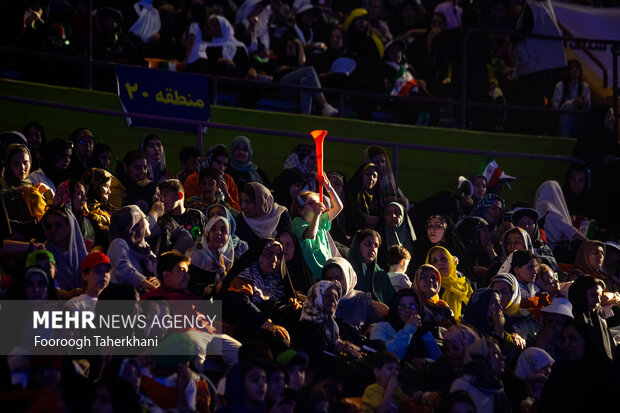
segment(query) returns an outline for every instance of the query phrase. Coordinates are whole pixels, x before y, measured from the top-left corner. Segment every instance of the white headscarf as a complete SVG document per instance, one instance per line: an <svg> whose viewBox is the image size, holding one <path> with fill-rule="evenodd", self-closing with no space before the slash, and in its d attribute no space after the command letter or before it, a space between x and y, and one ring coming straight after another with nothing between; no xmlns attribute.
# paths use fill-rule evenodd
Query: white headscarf
<svg viewBox="0 0 620 413"><path fill-rule="evenodd" d="M553 364L555 360L543 349L535 347L528 347L519 356L515 370L515 374L520 378L525 380L529 375L545 367Z"/></svg>
<svg viewBox="0 0 620 413"><path fill-rule="evenodd" d="M152 0L142 0L134 4L134 8L139 17L135 23L131 27L129 31L141 38L142 42L148 43L153 35L157 34L161 28L161 21L158 9L153 7Z"/></svg>
<svg viewBox="0 0 620 413"><path fill-rule="evenodd" d="M561 187L557 181L544 181L539 187L536 192L535 201L535 207L542 220L547 213L553 213L559 215L565 223L572 225L572 221L570 215Z"/></svg>
<svg viewBox="0 0 620 413"><path fill-rule="evenodd" d="M333 257L326 261L323 268L333 264L338 266L343 273L345 281L345 285L343 286L343 290L341 299L346 299L354 297L356 294L354 288L357 284L357 275L355 271L349 262L349 261L341 257Z"/></svg>
<svg viewBox="0 0 620 413"><path fill-rule="evenodd" d="M276 229L282 215L286 210L286 208L274 202L273 196L269 190L263 185L255 182L248 183L253 189L255 195L256 217L248 217L243 215L246 222L253 232L260 238L275 238L276 234Z"/></svg>
<svg viewBox="0 0 620 413"><path fill-rule="evenodd" d="M262 43L267 50L270 46L269 23L272 13L271 6L267 5L257 16L258 20L254 26L254 30L251 34L251 43L248 48L248 52L251 53L258 51L258 42ZM249 23L247 19L257 5L264 0L246 0L239 9L237 13L235 23L238 24L244 24L245 27L248 27Z"/></svg>
<svg viewBox="0 0 620 413"><path fill-rule="evenodd" d="M196 266L206 271L218 273L225 273L231 268L235 258L234 251L234 247L230 228L230 224L226 218L219 216L213 216L207 223L203 234L196 242L195 246L191 250L190 255L191 263ZM208 234L210 230L218 221L222 221L226 226L228 237L226 244L218 250L214 250L208 247Z"/></svg>
<svg viewBox="0 0 620 413"><path fill-rule="evenodd" d="M224 59L233 60L237 52L237 47L241 47L247 52L245 45L234 37L235 33L234 29L228 20L222 16L216 15L210 17L217 19L221 29L222 37L215 38L207 43L207 48L212 47L222 47L222 56Z"/></svg>

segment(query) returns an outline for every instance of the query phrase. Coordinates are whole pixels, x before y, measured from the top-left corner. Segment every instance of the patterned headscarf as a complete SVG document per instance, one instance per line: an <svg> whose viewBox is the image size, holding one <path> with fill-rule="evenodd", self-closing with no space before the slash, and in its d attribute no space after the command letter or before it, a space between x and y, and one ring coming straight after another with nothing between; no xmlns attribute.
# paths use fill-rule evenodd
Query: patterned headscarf
<svg viewBox="0 0 620 413"><path fill-rule="evenodd" d="M491 279L489 285L493 285L494 282L499 281L505 282L512 290L512 295L510 299L509 303L505 309L504 309L508 315L516 315L519 310L521 299L521 289L516 278L510 273L505 272L503 273L499 273Z"/></svg>
<svg viewBox="0 0 620 413"><path fill-rule="evenodd" d="M339 330L333 314L327 314L323 308L323 294L331 288L336 289L340 298L342 295L340 284L336 281L321 280L312 286L308 293L307 298L303 306L300 321L306 320L323 325L328 338L331 344L335 344L339 338Z"/></svg>
<svg viewBox="0 0 620 413"><path fill-rule="evenodd" d="M309 190L315 191L317 188L317 176L315 168L309 169L306 166L306 159L310 156L316 154L315 148L311 145L307 144L301 144L296 146L286 160L284 164L284 169L297 168L303 175Z"/></svg>
<svg viewBox="0 0 620 413"><path fill-rule="evenodd" d="M479 217L484 218L487 211L491 206L495 202L499 200L502 204L502 208L504 208L506 204L505 200L500 196L496 194L487 194L473 207L473 215Z"/></svg>

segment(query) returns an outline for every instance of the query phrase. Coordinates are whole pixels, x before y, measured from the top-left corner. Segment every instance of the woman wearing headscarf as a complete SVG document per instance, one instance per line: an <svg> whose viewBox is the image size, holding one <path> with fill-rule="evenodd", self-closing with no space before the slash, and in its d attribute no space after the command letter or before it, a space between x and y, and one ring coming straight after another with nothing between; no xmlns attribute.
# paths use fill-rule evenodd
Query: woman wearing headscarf
<svg viewBox="0 0 620 413"><path fill-rule="evenodd" d="M239 8L237 12L235 21L237 37L245 43L249 54L259 54L259 56L266 56L266 52L270 49L270 44L269 23L272 12L269 2L262 0L245 0Z"/></svg>
<svg viewBox="0 0 620 413"><path fill-rule="evenodd" d="M330 234L335 241L346 247L350 245L352 234L355 233L355 226L354 217L349 212L351 208L352 201L348 195L348 186L344 174L338 171L330 171L328 174L328 178L338 196L343 204L343 212L338 215L332 222L332 227L330 231ZM343 253L343 256L348 254Z"/></svg>
<svg viewBox="0 0 620 413"><path fill-rule="evenodd" d="M246 338L253 338L260 337L268 343L270 347L283 351L291 338L287 330L292 319L299 316L296 310L295 293L286 266L282 261L283 253L283 246L273 238L263 238L251 244L252 248L237 260L226 276L222 284L224 321L236 327L238 336L242 341ZM288 307L288 303L292 304L289 312L282 311L281 306ZM287 324L286 328L281 324Z"/></svg>
<svg viewBox="0 0 620 413"><path fill-rule="evenodd" d="M113 269L111 274L110 283L118 285L127 285L139 290L143 289L150 290L157 288L159 284L156 277L156 258L145 239L150 234L149 227L143 212L136 205L129 205L121 208L112 215L109 233L110 245L107 252Z"/></svg>
<svg viewBox="0 0 620 413"><path fill-rule="evenodd" d="M32 155L32 166L31 170L35 171L39 168L43 153L46 151L46 136L43 128L37 121L31 121L22 128L22 133L26 139L28 148Z"/></svg>
<svg viewBox="0 0 620 413"><path fill-rule="evenodd" d="M304 176L298 168L290 168L282 170L282 173L275 177L273 181L274 193L273 193L275 201L279 204L290 208L293 201L303 190L304 186L306 185Z"/></svg>
<svg viewBox="0 0 620 413"><path fill-rule="evenodd" d="M60 289L69 290L83 287L81 268L82 262L86 256L87 252L78 223L70 208L63 205L59 205L48 210L42 220L44 230L46 238L46 248L53 254L56 266L55 282Z"/></svg>
<svg viewBox="0 0 620 413"><path fill-rule="evenodd" d="M167 171L165 153L162 139L157 134L149 134L141 141L139 149L146 154L147 164L147 173L146 178L158 184L169 178L169 175Z"/></svg>
<svg viewBox="0 0 620 413"><path fill-rule="evenodd" d="M218 62L210 66L210 71L218 75L222 75L245 78L247 73L248 59L247 49L244 43L235 38L235 31L231 24L225 17L218 15L212 15L208 21L208 24L211 30L211 39L207 42L206 49L209 62ZM229 64L227 65L222 65L221 58ZM232 70L230 65L231 61L233 63Z"/></svg>
<svg viewBox="0 0 620 413"><path fill-rule="evenodd" d="M412 287L421 300L424 307L425 317L423 321L428 324L433 326L432 332L435 337L440 337L439 331L439 327L448 328L455 323L454 314L446 302L440 299L439 295L441 284L441 274L436 268L429 264L425 264L416 269Z"/></svg>
<svg viewBox="0 0 620 413"><path fill-rule="evenodd" d="M316 151L314 145L304 144L300 144L295 147L284 163L284 169L296 168L300 171L304 178L304 187L302 187L302 191L310 190L316 193L318 186L317 176L316 172L317 164Z"/></svg>
<svg viewBox="0 0 620 413"><path fill-rule="evenodd" d="M490 230L494 230L501 222L502 214L506 204L504 199L500 196L496 194L491 193L485 195L479 202L473 206L472 215L484 218L487 223L489 224Z"/></svg>
<svg viewBox="0 0 620 413"><path fill-rule="evenodd" d="M514 207L511 217L512 223L517 227L524 229L530 237L532 244L534 253L541 258L555 271L559 270L557 263L552 251L542 237L538 222L539 220L539 214L535 209L524 207Z"/></svg>
<svg viewBox="0 0 620 413"><path fill-rule="evenodd" d="M205 295L205 288L210 285L220 283L237 258L247 251L248 245L237 238L235 243L228 218L217 215L209 219L204 230L202 236L196 239L195 246L191 248L189 255L191 260L189 271L190 280L187 288L190 292L199 297Z"/></svg>
<svg viewBox="0 0 620 413"><path fill-rule="evenodd" d="M607 223L607 204L601 194L597 189L592 187L591 176L591 172L586 165L573 163L569 167L566 173L563 190L568 210L571 216L582 217L591 220L596 220L599 228L605 227Z"/></svg>
<svg viewBox="0 0 620 413"><path fill-rule="evenodd" d="M343 23L347 37L347 46L349 51L357 55L357 61L361 66L365 73L369 75L374 67L379 64L384 52L384 45L380 38L374 33L370 29L368 21L368 11L362 8L357 8L352 10Z"/></svg>
<svg viewBox="0 0 620 413"><path fill-rule="evenodd" d="M298 241L292 232L285 231L278 234L277 239L283 246L283 258L286 263L287 268L290 274L294 289L304 295L308 295L306 294L315 281L314 277L303 256L303 253Z"/></svg>
<svg viewBox="0 0 620 413"><path fill-rule="evenodd" d="M498 341L501 349L506 358L509 365L513 361L520 351L515 340L519 340L520 346L525 346L523 340L513 335L509 334L505 331L505 318L501 302L500 291L490 288L483 288L475 291L472 295L463 315L463 322L476 330L481 337L491 337Z"/></svg>
<svg viewBox="0 0 620 413"><path fill-rule="evenodd" d="M310 290L303 306L299 324L296 329L292 346L299 351L304 351L310 356L310 360L320 368L325 367L326 359L325 352L337 353L342 352L356 358L361 358L360 348L349 342L341 339L339 327L335 319L335 313L342 293L339 282L334 281L320 280Z"/></svg>
<svg viewBox="0 0 620 413"><path fill-rule="evenodd" d="M468 346L465 353L464 366L464 375L454 381L449 392L464 391L470 395L475 404L476 411L483 412L506 413L512 410L505 392L503 384L500 377L504 370L504 358L495 340L484 338Z"/></svg>
<svg viewBox="0 0 620 413"><path fill-rule="evenodd" d="M73 143L73 149L71 161L69 168L69 178L79 179L88 168L92 167L93 162L92 157L94 149L94 136L92 131L85 127L79 127L72 132L69 137L68 140Z"/></svg>
<svg viewBox="0 0 620 413"><path fill-rule="evenodd" d="M470 259L470 255L457 230L451 218L446 215L440 214L435 214L428 217L423 230L416 234L420 234L413 247L412 260L410 266L412 269L416 269L425 262L428 252L435 246L442 246L448 250L458 258L457 270L463 273L468 279L473 280L474 276L474 270Z"/></svg>
<svg viewBox="0 0 620 413"><path fill-rule="evenodd" d="M606 252L606 245L600 241L593 240L582 243L577 252L574 264L574 268L582 271L587 275L606 281L606 277L602 270L602 267Z"/></svg>
<svg viewBox="0 0 620 413"><path fill-rule="evenodd" d="M370 228L379 228L379 223L384 207L384 201L377 181L378 175L378 170L377 166L371 163L365 163L357 169L347 186L350 208L349 214L350 218L356 225L357 229Z"/></svg>
<svg viewBox="0 0 620 413"><path fill-rule="evenodd" d="M87 251L90 251L95 245L96 237L94 227L86 217L89 212L86 203L86 191L81 181L72 179L61 183L58 187L52 204L64 206L71 209L78 223L83 239Z"/></svg>
<svg viewBox="0 0 620 413"><path fill-rule="evenodd" d="M379 262L383 267L387 267L386 256L388 248L395 245L401 245L411 254L413 254L416 237L411 221L403 205L397 202L389 202L386 206L380 220L380 233L384 241L381 246L379 252ZM409 266L412 270L416 269Z"/></svg>
<svg viewBox="0 0 620 413"><path fill-rule="evenodd" d="M387 314L388 310L387 306L372 301L367 294L354 289L357 283L357 276L354 269L348 261L341 257L333 257L328 260L323 267L322 276L322 280L334 281L338 281L342 290L342 294L340 298L336 312L336 317L343 320L347 324L358 334L362 334L373 324L382 320L381 314Z"/></svg>
<svg viewBox="0 0 620 413"><path fill-rule="evenodd" d="M515 370L516 377L526 381L532 390L536 400L540 399L543 390L549 378L554 360L545 350L537 347L529 347L522 352L519 356Z"/></svg>
<svg viewBox="0 0 620 413"><path fill-rule="evenodd" d="M387 350L393 353L401 360L409 361L413 358L431 358L436 360L442 355L435 339L426 326L423 325L424 309L420 302L417 294L409 289L404 289L397 292L390 303L387 321L377 323L373 328L370 335L370 340L380 340L384 342Z"/></svg>
<svg viewBox="0 0 620 413"><path fill-rule="evenodd" d="M587 241L572 224L572 220L561 188L557 181L545 181L539 187L536 192L535 199L535 207L541 218L539 219L545 223L541 226L545 231L549 247L554 251L558 245L567 245L574 240Z"/></svg>
<svg viewBox="0 0 620 413"><path fill-rule="evenodd" d="M371 293L372 299L385 304L390 302L395 292L390 280L388 273L377 264L377 254L381 241L379 234L375 231L370 229L364 229L356 233L353 237L349 251L348 259L358 276L358 281L354 288L367 293Z"/></svg>
<svg viewBox="0 0 620 413"><path fill-rule="evenodd" d="M237 215L236 222L237 226L236 233L241 239L252 245L259 239L275 237L280 232L287 231L291 231L292 225L292 221L288 211L285 207L275 203L271 192L263 185L255 182L251 182L242 187L240 195L240 201L242 209L242 214Z"/></svg>
<svg viewBox="0 0 620 413"><path fill-rule="evenodd" d="M71 161L73 149L73 142L57 138L50 141L46 147L45 153L42 154L42 158L40 162L40 168L34 171L29 175L29 179L34 183L43 183L54 192L56 191L56 186L69 178L69 166Z"/></svg>
<svg viewBox="0 0 620 413"><path fill-rule="evenodd" d="M446 302L454 314L455 320L460 321L464 308L468 303L473 291L473 289L466 277L465 277L456 270L456 264L454 258L446 248L439 246L435 246L430 249L426 258L426 264L430 264L440 272L441 278L441 299Z"/></svg>
<svg viewBox="0 0 620 413"><path fill-rule="evenodd" d="M464 218L457 223L458 232L465 248L466 255L469 257L469 261L475 266L484 267L490 267L498 257L495 251L491 235L488 228L488 224L483 218L470 216Z"/></svg>
<svg viewBox="0 0 620 413"><path fill-rule="evenodd" d="M569 289L569 299L573 306L573 314L577 323L584 325L595 350L598 355L607 359L613 362L614 350L615 344L611 338L607 323L604 317L600 305L600 301L605 285L602 281L590 276L584 276L579 278L573 283Z"/></svg>
<svg viewBox="0 0 620 413"><path fill-rule="evenodd" d="M86 171L82 179L84 185L86 190L86 197L88 213L88 218L95 229L96 245L104 245L106 250L109 244L108 233L113 208L108 201L113 177L110 173L103 169L97 168L92 168Z"/></svg>
<svg viewBox="0 0 620 413"><path fill-rule="evenodd" d="M463 374L464 358L467 347L480 339L477 333L471 328L463 324L451 326L443 335L443 355L435 363L430 366L426 382L424 385L424 391L437 392L440 396L444 396L449 393L452 382Z"/></svg>
<svg viewBox="0 0 620 413"><path fill-rule="evenodd" d="M598 352L585 325L571 320L564 325L562 332L563 353L564 359L553 367L549 380L543 389L538 412L543 413L561 412L574 413L589 411L595 411L606 412L611 407L616 405L619 382L617 375L617 367L613 366L611 361Z"/></svg>
<svg viewBox="0 0 620 413"><path fill-rule="evenodd" d="M364 150L364 162L374 163L379 168L379 183L385 202L397 202L404 206L405 210L409 210L409 202L397 185L389 158L384 148L375 145L371 145Z"/></svg>
<svg viewBox="0 0 620 413"><path fill-rule="evenodd" d="M229 161L229 166L227 171L233 178L238 188L242 188L246 183L253 182L259 183L267 187L271 187L270 182L265 172L256 165L253 161L253 150L250 140L244 136L237 136L232 141L230 147L230 153L231 157Z"/></svg>

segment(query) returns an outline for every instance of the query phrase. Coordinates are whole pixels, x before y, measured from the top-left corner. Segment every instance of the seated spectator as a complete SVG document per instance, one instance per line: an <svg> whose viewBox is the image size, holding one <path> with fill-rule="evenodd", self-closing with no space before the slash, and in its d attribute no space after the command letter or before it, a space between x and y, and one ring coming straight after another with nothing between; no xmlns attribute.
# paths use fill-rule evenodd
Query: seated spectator
<svg viewBox="0 0 620 413"><path fill-rule="evenodd" d="M535 201L536 209L541 217L544 217L544 224L541 228L545 230L548 244L558 259L558 254L555 250L556 247L560 246L567 250L569 244L574 240L583 241L587 240L577 229L572 226L572 220L570 216L562 190L557 181L546 181L541 184L536 192Z"/></svg>
<svg viewBox="0 0 620 413"><path fill-rule="evenodd" d="M411 257L407 249L400 245L394 245L387 250L387 263L389 267L388 277L390 277L390 281L396 292L402 289L412 288L412 283L407 274L407 270Z"/></svg>
<svg viewBox="0 0 620 413"><path fill-rule="evenodd" d="M354 202L355 215L359 216L358 224L358 228L369 228L373 229L378 228L379 218L382 213L384 207L384 203L380 188L378 184L378 168L372 163L366 163L357 170L348 184L349 195Z"/></svg>
<svg viewBox="0 0 620 413"><path fill-rule="evenodd" d="M598 351L585 325L571 320L565 324L562 330L563 355L565 359L555 365L542 393L539 408L540 413L559 411L574 412L592 409L600 411L606 409L615 402L614 392L618 385L618 379L610 361ZM589 380L582 380L585 376Z"/></svg>
<svg viewBox="0 0 620 413"><path fill-rule="evenodd" d="M426 260L426 264L430 264L440 272L441 278L441 286L443 290L441 294L441 299L445 301L453 312L456 320L459 321L464 314L464 308L468 303L474 291L467 278L461 274L456 269L456 263L454 258L447 249L440 246L435 246L429 250Z"/></svg>
<svg viewBox="0 0 620 413"><path fill-rule="evenodd" d="M267 375L268 369L265 363L260 362L256 360L246 360L232 367L226 374L226 385L225 398L228 404L222 408L218 410L218 413L240 413L244 412L257 413L266 413L265 400L268 388L267 383ZM286 407L279 404L274 407ZM287 410L280 409L280 411L287 412Z"/></svg>
<svg viewBox="0 0 620 413"><path fill-rule="evenodd" d="M511 220L514 225L525 230L531 239L534 254L544 259L544 262L556 271L559 269L554 256L545 239L543 239L539 225L539 214L535 209L527 207L514 207L511 217Z"/></svg>
<svg viewBox="0 0 620 413"><path fill-rule="evenodd" d="M190 6L188 12L187 21L188 26L183 35L182 41L185 45L185 57L182 63L184 70L188 72L199 73L207 73L209 66L208 57L206 51L207 42L211 39L210 32L208 25L208 11L205 5L196 3Z"/></svg>
<svg viewBox="0 0 620 413"><path fill-rule="evenodd" d="M53 278L51 277L49 272L37 266L32 266L26 269L16 294L18 298L28 300L57 300L58 298Z"/></svg>
<svg viewBox="0 0 620 413"><path fill-rule="evenodd" d="M588 336L588 340L592 343L597 356L606 358L610 361L613 361L615 344L611 338L609 330L605 319L602 314L602 310L600 306L601 298L605 285L602 281L590 276L583 276L576 280L571 286L569 290L569 299L573 306L573 314L575 318L575 322L584 326Z"/></svg>
<svg viewBox="0 0 620 413"><path fill-rule="evenodd" d="M266 57L271 45L269 30L269 22L273 12L272 12L270 4L263 1L251 0L245 0L238 9L235 20L237 37L244 42L250 55L256 55L261 58Z"/></svg>
<svg viewBox="0 0 620 413"><path fill-rule="evenodd" d="M95 245L99 245L104 246L106 250L109 243L108 236L108 232L113 209L108 200L110 195L113 176L104 169L94 168L87 170L82 178L86 191L86 195L88 218L95 230Z"/></svg>
<svg viewBox="0 0 620 413"><path fill-rule="evenodd" d="M555 298L550 305L543 308L541 323L536 341L536 346L546 351L554 360L559 361L563 360L562 351L562 330L565 324L570 320L574 319L572 312L573 307L570 301L565 298Z"/></svg>
<svg viewBox="0 0 620 413"><path fill-rule="evenodd" d="M535 400L539 400L543 390L549 378L554 360L547 352L542 349L535 347L529 347L522 352L519 356L515 370L515 374L521 379L526 381L534 393Z"/></svg>
<svg viewBox="0 0 620 413"><path fill-rule="evenodd" d="M581 270L584 274L600 279L605 280L606 278L603 272L602 267L604 261L606 250L606 245L600 241L593 240L595 241L587 241L581 244L577 252L573 269Z"/></svg>
<svg viewBox="0 0 620 413"><path fill-rule="evenodd" d="M549 299L552 300L557 297L566 298L564 292L560 289L560 285L557 273L551 268L545 264L540 264L536 278L536 284L539 288L541 292L545 292L549 295Z"/></svg>
<svg viewBox="0 0 620 413"><path fill-rule="evenodd" d="M307 353L310 357L311 362L319 366L325 362L326 357L323 352L327 351L335 354L342 352L357 359L361 359L360 348L351 343L340 338L338 326L334 317L341 294L340 283L333 281L322 280L313 285L303 306L301 320L293 337L292 346Z"/></svg>
<svg viewBox="0 0 620 413"><path fill-rule="evenodd" d="M190 262L190 258L175 251L170 251L164 253L157 258L157 274L160 282L160 286L143 294L141 300L155 299L176 300L193 300L198 298L187 290L190 277L189 276L188 269Z"/></svg>
<svg viewBox="0 0 620 413"><path fill-rule="evenodd" d="M73 146L72 142L65 140L56 138L49 142L40 162L40 168L32 172L28 178L35 184L40 182L44 184L55 193L57 185L69 178L69 166L72 158Z"/></svg>
<svg viewBox="0 0 620 413"><path fill-rule="evenodd" d="M228 208L225 202L217 197L218 189L218 183L222 180L222 176L220 172L213 168L203 168L198 175L198 181L200 190L198 195L196 195L188 199L186 203L188 207L197 209L204 213L210 206L217 205L222 205Z"/></svg>
<svg viewBox="0 0 620 413"><path fill-rule="evenodd" d="M206 225L207 220L200 210L184 207L185 196L183 187L179 180L175 179L162 181L159 185L161 196L164 204L165 212L158 220L158 224L162 232L162 243L160 251L164 252L174 249L182 253L191 247L196 239L199 238Z"/></svg>
<svg viewBox="0 0 620 413"><path fill-rule="evenodd" d="M69 137L68 140L73 143L73 151L68 173L70 178L76 179L80 179L83 175L85 171L93 166L94 135L90 129L83 127L74 130Z"/></svg>
<svg viewBox="0 0 620 413"><path fill-rule="evenodd" d="M136 205L130 205L121 208L112 215L109 233L110 243L107 253L110 259L113 269L111 277L111 283L119 285L127 285L139 290L143 289L150 290L157 288L159 283L156 277L156 258L145 239L149 234L149 228L143 212Z"/></svg>
<svg viewBox="0 0 620 413"><path fill-rule="evenodd" d="M385 206L382 222L384 224L379 226L383 229L382 238L386 240L381 249L379 254L380 258L385 255L387 246L392 246L396 245L401 246L407 250L411 258L411 252L414 251L414 244L416 240L416 236L408 214L406 214L403 206L397 202L392 202Z"/></svg>
<svg viewBox="0 0 620 413"><path fill-rule="evenodd" d="M253 150L250 140L244 136L237 136L232 141L230 147L230 154L233 156L230 158L228 172L233 179L238 188L242 188L246 183L253 182L259 183L267 187L271 186L265 172L253 163Z"/></svg>
<svg viewBox="0 0 620 413"><path fill-rule="evenodd" d="M112 157L112 148L106 144L100 143L96 143L94 147L93 156L93 167L102 169L107 170L110 164Z"/></svg>
<svg viewBox="0 0 620 413"><path fill-rule="evenodd" d="M42 220L43 227L45 234L47 240L45 244L47 249L53 254L56 267L55 281L60 289L69 290L82 287L81 265L87 254L87 252L78 223L70 208L67 208L63 205L59 205L48 210Z"/></svg>
<svg viewBox="0 0 620 413"><path fill-rule="evenodd" d="M166 168L166 162L164 148L162 139L157 134L149 134L140 142L140 150L145 153L147 161L147 170L146 179L150 180L158 184L162 183L165 180L170 178Z"/></svg>
<svg viewBox="0 0 620 413"><path fill-rule="evenodd" d="M393 353L402 361L410 361L414 358L431 358L436 360L441 356L441 352L431 332L423 326L424 308L420 303L417 294L411 290L404 289L395 294L391 302L387 321L377 323L373 328L370 335L370 340L380 340L384 342L387 350Z"/></svg>
<svg viewBox="0 0 620 413"><path fill-rule="evenodd" d="M317 180L317 174L316 170L317 166L316 150L314 145L302 144L295 147L285 161L284 165L284 169L296 168L304 176L304 185L302 188L303 191L309 190L314 191L318 191Z"/></svg>
<svg viewBox="0 0 620 413"><path fill-rule="evenodd" d="M40 168L41 161L46 150L46 136L42 126L37 121L31 121L22 128L22 133L27 141L27 145L32 157L31 171L35 171Z"/></svg>
<svg viewBox="0 0 620 413"><path fill-rule="evenodd" d="M148 163L146 154L143 151L133 150L126 153L122 163L119 163L115 174L124 188L128 188L133 184L137 183L146 179L148 171Z"/></svg>
<svg viewBox="0 0 620 413"><path fill-rule="evenodd" d="M81 234L87 251L90 251L95 245L96 238L95 231L91 222L86 217L88 213L86 202L87 201L85 188L81 181L72 179L59 184L53 202L54 205L64 206L71 209L78 223Z"/></svg>
<svg viewBox="0 0 620 413"><path fill-rule="evenodd" d="M511 253L499 270L498 273L509 273L515 276L519 284L522 301L536 296L540 292L539 287L536 286L535 281L537 273L537 263L534 254L526 250L518 250Z"/></svg>
<svg viewBox="0 0 620 413"><path fill-rule="evenodd" d="M588 111L591 107L591 103L590 88L587 82L582 81L583 71L581 64L578 60L569 60L562 80L556 83L551 103L555 109L578 110ZM559 132L560 136L575 138L581 131L584 121L584 116L577 113L560 113Z"/></svg>
<svg viewBox="0 0 620 413"><path fill-rule="evenodd" d="M362 398L362 412L384 412L397 410L402 405L406 402L409 398L400 386L398 379L399 371L399 359L393 354L389 352L383 352L373 356L373 371L376 381L365 389Z"/></svg>
<svg viewBox="0 0 620 413"><path fill-rule="evenodd" d="M465 354L464 365L464 375L454 381L449 392L460 391L464 391L470 395L475 404L476 411L485 412L503 412L512 411L502 383L500 376L504 371L505 358L495 340L487 338L482 338L467 347Z"/></svg>
<svg viewBox="0 0 620 413"><path fill-rule="evenodd" d="M601 194L597 188L592 187L591 179L591 173L587 166L574 163L569 166L566 175L563 191L567 207L571 217L575 217L574 221L583 220L595 220L599 228L603 228L607 225L608 219L606 204Z"/></svg>
<svg viewBox="0 0 620 413"><path fill-rule="evenodd" d="M406 212L409 208L409 202L396 182L390 160L387 153L383 147L372 145L366 148L364 152L364 161L372 163L377 166L379 175L379 186L386 204L393 202L400 203ZM415 241L415 235L413 234L414 239Z"/></svg>
<svg viewBox="0 0 620 413"><path fill-rule="evenodd" d="M200 152L195 148L190 146L186 146L181 149L179 153L179 159L181 166L182 170L177 173L176 177L185 187L185 182L188 177L193 174L198 172L198 168L200 159Z"/></svg>
<svg viewBox="0 0 620 413"><path fill-rule="evenodd" d="M441 286L441 274L436 268L429 264L424 264L418 268L415 274L413 286L413 290L417 293L424 307L425 318L422 321L433 328L432 332L436 337L440 337L439 327L446 329L452 326L455 322L453 312L446 302L439 298L439 294Z"/></svg>
<svg viewBox="0 0 620 413"><path fill-rule="evenodd" d="M478 203L474 205L473 215L483 218L489 224L489 228L492 232L501 222L502 214L506 204L503 198L498 195L492 193L490 194L486 194Z"/></svg>
<svg viewBox="0 0 620 413"><path fill-rule="evenodd" d="M273 348L282 351L286 349L290 336L286 328L278 323L283 322L287 323L294 318L295 310L286 314L277 310L279 306L291 302L295 295L290 282L290 278L282 261L282 245L273 239L262 239L252 244L252 248L239 259L228 273L223 283L222 290L224 297L223 301L224 321L238 328L236 336L242 339L259 336Z"/></svg>
<svg viewBox="0 0 620 413"><path fill-rule="evenodd" d="M351 327L360 335L364 334L373 324L381 320L383 315L387 315L389 309L385 305L372 301L367 294L354 289L357 283L357 276L353 268L349 262L341 257L333 257L328 260L323 268L322 276L322 280L335 281L339 282L342 292L335 314L337 318L342 320Z"/></svg>
<svg viewBox="0 0 620 413"><path fill-rule="evenodd" d="M283 246L283 258L285 261L290 274L294 289L304 295L308 295L306 294L315 281L314 277L304 258L300 244L292 232L286 231L278 234L277 239Z"/></svg>
<svg viewBox="0 0 620 413"><path fill-rule="evenodd" d="M207 55L208 61L213 62L210 68L211 72L217 75L245 78L248 70L248 56L247 49L243 42L236 39L234 29L224 16L214 15L209 18L208 23L210 30L211 38L207 43Z"/></svg>
<svg viewBox="0 0 620 413"><path fill-rule="evenodd" d="M264 186L255 182L251 182L242 187L240 195L240 199L242 210L242 214L238 215L236 219L237 226L236 233L241 239L252 245L259 239L275 237L279 232L291 230L292 223L291 218L286 208L275 203L270 191Z"/></svg>
<svg viewBox="0 0 620 413"><path fill-rule="evenodd" d="M464 360L467 347L480 339L477 333L471 328L463 324L451 326L443 335L443 355L438 359L436 363L430 366L428 374L428 382L422 385L424 389L430 392L427 398L436 398L438 394L442 400L450 391L450 387L453 381L463 375Z"/></svg>
<svg viewBox="0 0 620 413"><path fill-rule="evenodd" d="M365 229L357 232L352 241L348 259L358 275L358 281L355 288L363 292L370 293L373 300L383 303L390 303L395 292L388 275L384 270L379 267L376 260L378 251L381 241L379 234L375 231L370 229Z"/></svg>
<svg viewBox="0 0 620 413"><path fill-rule="evenodd" d="M288 168L283 170L281 174L275 177L273 183L274 189L274 193L273 193L275 201L279 204L290 208L293 201L303 191L306 184L306 179L299 169L295 168Z"/></svg>
<svg viewBox="0 0 620 413"><path fill-rule="evenodd" d="M81 264L82 275L82 279L84 283L84 293L67 301L65 305L69 308L75 311L95 311L98 298L101 292L106 288L110 281L110 276L111 266L109 258L103 252L90 252Z"/></svg>
<svg viewBox="0 0 620 413"><path fill-rule="evenodd" d="M346 31L347 43L347 47L349 51L356 54L357 58L356 60L363 73L368 77L374 68L379 64L384 52L383 42L376 33L372 32L368 23L368 13L365 9L357 8L352 10L345 20L343 24Z"/></svg>
<svg viewBox="0 0 620 413"><path fill-rule="evenodd" d="M249 245L235 237L231 230L230 221L226 218L217 215L209 219L203 230L204 232L201 237L196 240L196 243L189 253L191 260L189 271L190 276L188 289L197 296L201 296L207 294L205 290L208 286L222 282L226 274L232 267L234 261L247 251Z"/></svg>
<svg viewBox="0 0 620 413"><path fill-rule="evenodd" d="M205 169L213 168L221 173L222 177L217 182L217 190L216 195L218 199L226 203L236 211L241 211L238 198L238 188L233 178L226 172L229 162L229 157L225 145L218 144L211 147L206 153L199 166L199 171L188 176L184 184L187 197L191 199L192 197L200 194L199 172Z"/></svg>

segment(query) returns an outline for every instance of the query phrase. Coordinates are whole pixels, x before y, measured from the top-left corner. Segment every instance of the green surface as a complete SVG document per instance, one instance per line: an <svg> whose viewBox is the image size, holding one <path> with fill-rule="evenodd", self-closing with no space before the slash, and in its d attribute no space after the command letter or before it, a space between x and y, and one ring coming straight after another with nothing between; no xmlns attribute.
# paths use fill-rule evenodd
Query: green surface
<svg viewBox="0 0 620 413"><path fill-rule="evenodd" d="M308 133L316 128L329 131L325 144L325 170L339 169L350 177L361 163L365 145L329 142L329 135L368 140L403 142L437 146L545 154L570 155L575 141L567 139L491 133L398 125L342 119L269 112L223 107L212 107L212 122ZM104 142L113 147L113 157L122 158L125 152L138 147L140 141L150 130L128 127L124 118L98 115L45 107L0 101L0 130L20 130L29 120L36 120L44 126L48 139L55 137L67 137L74 128L87 125L94 133L96 142ZM401 188L411 200L420 200L441 189L455 189L459 175L470 176L476 172L487 157L424 151L401 150L399 156L399 179ZM0 94L25 97L76 105L117 110L122 110L117 96L113 94L0 79ZM561 181L567 166L565 162L526 160L500 157L496 159L501 169L519 179L503 193L509 204L521 200L532 200L537 186L545 180L554 179ZM295 145L304 142L312 143L310 136L307 140L260 134L247 136L252 140L255 161L273 179L281 170L285 159ZM179 170L178 151L184 146L197 144L195 135L165 131L156 131L164 140L169 172L175 173ZM216 143L228 144L239 133L210 128L203 139L205 149Z"/></svg>

